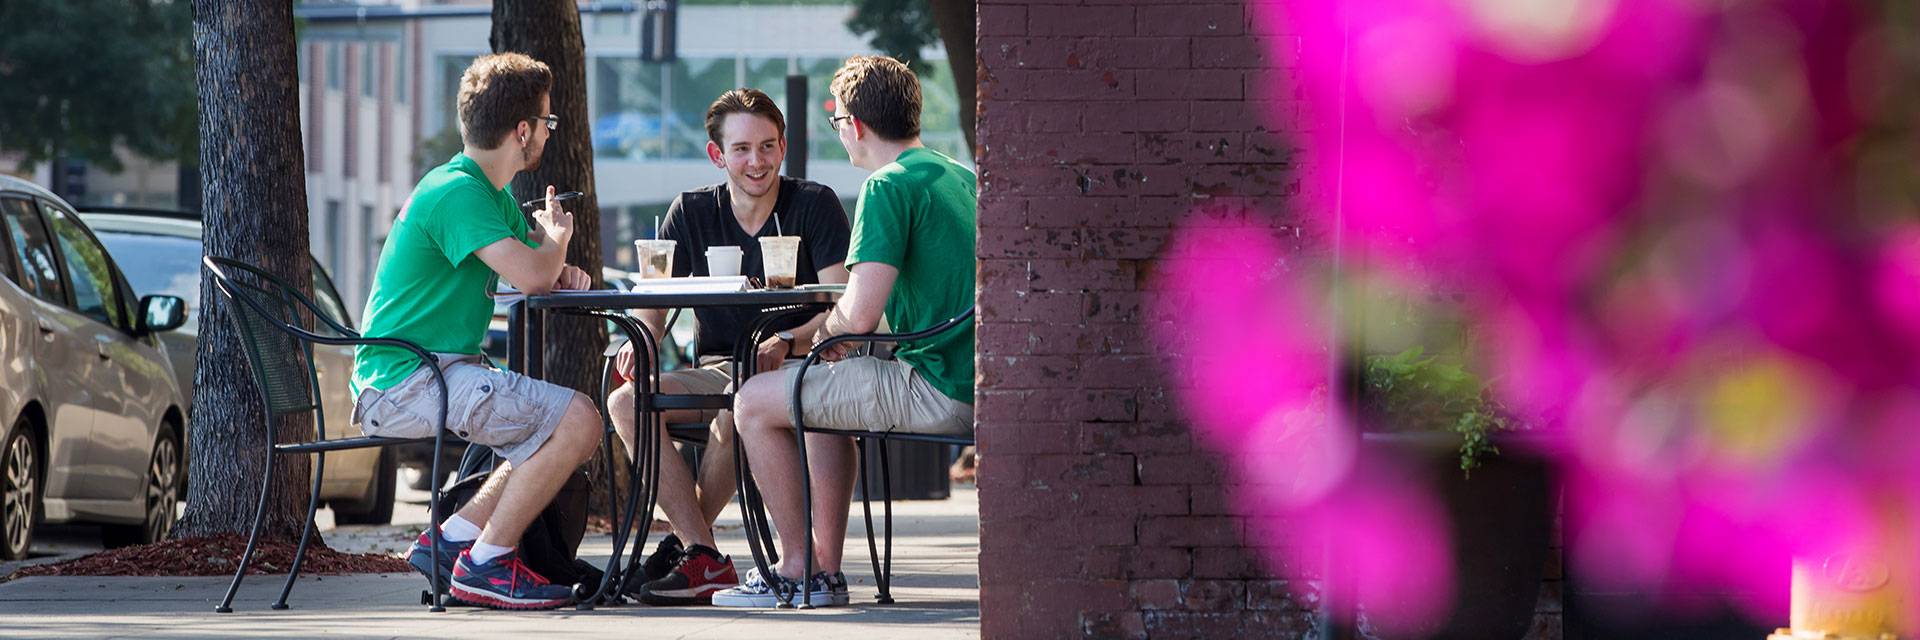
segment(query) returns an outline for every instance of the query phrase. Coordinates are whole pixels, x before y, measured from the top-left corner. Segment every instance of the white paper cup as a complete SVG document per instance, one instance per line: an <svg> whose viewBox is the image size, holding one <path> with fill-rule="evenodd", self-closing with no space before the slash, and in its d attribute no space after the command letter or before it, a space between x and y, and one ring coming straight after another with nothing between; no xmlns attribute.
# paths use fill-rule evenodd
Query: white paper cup
<svg viewBox="0 0 1920 640"><path fill-rule="evenodd" d="M736 276L740 275L743 250L736 246L716 246L706 249L706 257L709 276Z"/></svg>
<svg viewBox="0 0 1920 640"><path fill-rule="evenodd" d="M796 285L797 259L801 238L796 236L759 237L762 253L762 263L767 289L791 289Z"/></svg>
<svg viewBox="0 0 1920 640"><path fill-rule="evenodd" d="M668 278L672 277L676 240L656 240L642 239L635 241L638 268L636 272L644 279L661 278Z"/></svg>

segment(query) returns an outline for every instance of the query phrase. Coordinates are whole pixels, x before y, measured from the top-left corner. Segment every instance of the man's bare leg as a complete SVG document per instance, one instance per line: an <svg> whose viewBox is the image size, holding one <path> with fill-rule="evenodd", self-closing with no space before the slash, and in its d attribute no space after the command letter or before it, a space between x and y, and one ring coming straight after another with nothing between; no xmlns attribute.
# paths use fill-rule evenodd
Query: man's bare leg
<svg viewBox="0 0 1920 640"><path fill-rule="evenodd" d="M686 545L699 544L712 549L715 545L710 520L703 517L700 503L696 500L693 475L682 457L671 453L671 440L664 426L655 430L660 449L659 506L673 528L676 536ZM635 396L632 384L617 388L607 399L616 429L630 456L637 456L633 407ZM667 413L667 422L699 420L699 411L673 411ZM685 389L669 379L662 379L661 389L666 393L684 393Z"/></svg>
<svg viewBox="0 0 1920 640"><path fill-rule="evenodd" d="M749 380L736 396L736 424L764 502L780 538L782 557L777 571L783 576L803 581L806 538L804 498L797 481L801 476L801 461L788 411L790 388L784 376L758 376ZM847 507L851 484L851 447L824 445L821 453L832 467L821 465L814 468L814 487L836 493L828 496L824 491L815 493L816 515L837 508L839 536L843 541ZM815 571L839 572L840 549L827 550L827 543L836 541L822 539L816 542ZM810 454L813 446L820 439L809 439ZM838 487L849 487L843 493Z"/></svg>
<svg viewBox="0 0 1920 640"><path fill-rule="evenodd" d="M697 491L700 509L705 521L711 526L733 499L737 486L735 463L733 448L736 435L732 411L720 411L710 425L708 443L702 454Z"/></svg>
<svg viewBox="0 0 1920 640"><path fill-rule="evenodd" d="M570 474L591 455L600 438L601 426L597 410L585 396L575 394L558 427L546 442L506 479L479 538L480 543L506 547L516 546L525 529L543 508L549 503Z"/></svg>

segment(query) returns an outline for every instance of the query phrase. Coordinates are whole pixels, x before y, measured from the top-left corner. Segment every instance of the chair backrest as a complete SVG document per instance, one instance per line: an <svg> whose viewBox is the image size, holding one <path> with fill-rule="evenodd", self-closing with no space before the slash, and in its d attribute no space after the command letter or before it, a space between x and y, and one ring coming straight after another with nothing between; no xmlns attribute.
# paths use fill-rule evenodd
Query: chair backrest
<svg viewBox="0 0 1920 640"><path fill-rule="evenodd" d="M270 413L283 414L311 411L319 407L316 375L313 369L311 343L301 338L299 331L310 331L310 325L299 311L299 306L307 306L310 312L306 317L313 317L315 306L295 289L260 269L229 259L208 256L205 265L221 298L225 299L237 327L258 387Z"/></svg>

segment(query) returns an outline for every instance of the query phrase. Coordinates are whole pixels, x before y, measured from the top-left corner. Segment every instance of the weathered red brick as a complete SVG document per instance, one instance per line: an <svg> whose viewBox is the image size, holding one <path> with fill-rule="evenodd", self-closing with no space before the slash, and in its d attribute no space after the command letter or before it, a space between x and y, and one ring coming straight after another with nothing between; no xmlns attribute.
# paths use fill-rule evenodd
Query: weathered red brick
<svg viewBox="0 0 1920 640"><path fill-rule="evenodd" d="M1083 257L1086 251L1080 229L982 227L979 233L977 254L984 258L998 257L1005 258L1047 258L1058 259Z"/></svg>
<svg viewBox="0 0 1920 640"><path fill-rule="evenodd" d="M1231 132L1210 133L1153 133L1143 134L1134 139L1138 148L1130 156L1144 163L1164 163L1183 164L1206 163L1235 163L1244 161L1247 151L1243 134Z"/></svg>
<svg viewBox="0 0 1920 640"><path fill-rule="evenodd" d="M1139 458L1139 470L1141 483L1150 485L1163 484L1190 484L1219 485L1228 478L1223 461L1210 453L1198 453L1187 455L1159 454Z"/></svg>
<svg viewBox="0 0 1920 640"><path fill-rule="evenodd" d="M1269 577L1269 572L1258 553L1239 546L1216 546L1214 547L1198 547L1193 550L1194 577L1199 578L1224 579L1245 579Z"/></svg>
<svg viewBox="0 0 1920 640"><path fill-rule="evenodd" d="M1144 546L1195 547L1202 546L1227 546L1241 544L1241 520L1230 517L1195 517L1153 517L1141 519L1138 530L1139 543Z"/></svg>
<svg viewBox="0 0 1920 640"><path fill-rule="evenodd" d="M1130 290L1135 288L1135 265L1130 261L1080 259L1064 260L1047 260L1038 259L1028 261L1028 286L1035 291Z"/></svg>
<svg viewBox="0 0 1920 640"><path fill-rule="evenodd" d="M1192 450L1194 445L1191 433L1183 423L1143 423L1114 424L1082 430L1081 450L1090 452L1183 453Z"/></svg>
<svg viewBox="0 0 1920 640"><path fill-rule="evenodd" d="M1121 611L1119 612L1085 612L1081 614L1081 637L1087 639L1110 640L1147 640L1144 618L1140 611Z"/></svg>
<svg viewBox="0 0 1920 640"><path fill-rule="evenodd" d="M1273 69L1291 69L1298 63L1300 42L1297 37L1279 36L1239 36L1232 37L1194 38L1192 45L1193 65L1198 68Z"/></svg>
<svg viewBox="0 0 1920 640"><path fill-rule="evenodd" d="M1135 34L1135 8L1128 6L1100 7L1070 6L1046 6L1036 5L1028 8L1029 34L1037 36L1060 35L1095 36L1122 36Z"/></svg>
<svg viewBox="0 0 1920 640"><path fill-rule="evenodd" d="M1150 99L1127 103L1097 102L1088 104L1085 109L1084 129L1090 132L1171 132L1188 130L1192 125L1193 102L1185 100L1157 100ZM1130 225L1138 221L1128 220Z"/></svg>
<svg viewBox="0 0 1920 640"><path fill-rule="evenodd" d="M1028 16L1026 7L988 4L983 3L977 7L977 33L1020 33L1026 30Z"/></svg>
<svg viewBox="0 0 1920 640"><path fill-rule="evenodd" d="M1014 69L996 72L995 98L1012 101L1017 100L1044 101L1050 100L1080 103L1091 100L1130 100L1135 94L1136 72L1124 70ZM1238 96L1239 88L1236 83L1234 94Z"/></svg>
<svg viewBox="0 0 1920 640"><path fill-rule="evenodd" d="M1135 476L1135 457L1130 454L1115 454L1098 453L1074 455L1042 455L1026 457L1023 466L1025 486L1040 488L1060 486L1113 485L1131 486L1137 484ZM1128 542L1132 542L1130 530Z"/></svg>
<svg viewBox="0 0 1920 640"><path fill-rule="evenodd" d="M1186 549L1172 548L1156 548L1137 546L1103 546L1091 548L1087 554L1085 568L1089 577L1115 579L1170 579L1187 577L1191 572L1190 552Z"/></svg>
<svg viewBox="0 0 1920 640"><path fill-rule="evenodd" d="M1141 7L1138 11L1138 33L1142 35L1238 36L1245 32L1245 13L1239 4L1184 4L1177 6L1157 6Z"/></svg>

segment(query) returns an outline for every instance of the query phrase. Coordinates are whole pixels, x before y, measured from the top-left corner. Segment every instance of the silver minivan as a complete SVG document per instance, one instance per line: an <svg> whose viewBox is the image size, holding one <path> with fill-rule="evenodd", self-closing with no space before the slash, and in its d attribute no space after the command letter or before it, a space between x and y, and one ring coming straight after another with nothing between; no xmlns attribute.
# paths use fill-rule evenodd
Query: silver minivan
<svg viewBox="0 0 1920 640"><path fill-rule="evenodd" d="M135 292L142 294L168 294L186 299L187 326L162 336L174 358L173 371L180 387L190 395L194 377L201 284L202 222L194 214L161 210L94 207L81 212L81 216L127 273ZM391 521L399 466L398 453L390 447L328 452L320 498L333 510L336 524L386 524ZM358 436L358 428L347 421L353 402L349 386L354 357L352 346L313 345L318 382L329 438ZM353 329L353 323L328 273L318 263L311 263L313 300L336 324Z"/></svg>
<svg viewBox="0 0 1920 640"><path fill-rule="evenodd" d="M103 542L111 546L163 540L173 526L184 475L182 442L188 426L185 402L159 335L185 322L185 301L172 295L137 296L120 269L67 203L32 183L0 175L0 311L0 441L0 559L21 559L29 551L34 527L39 522L90 522L105 525Z"/></svg>

